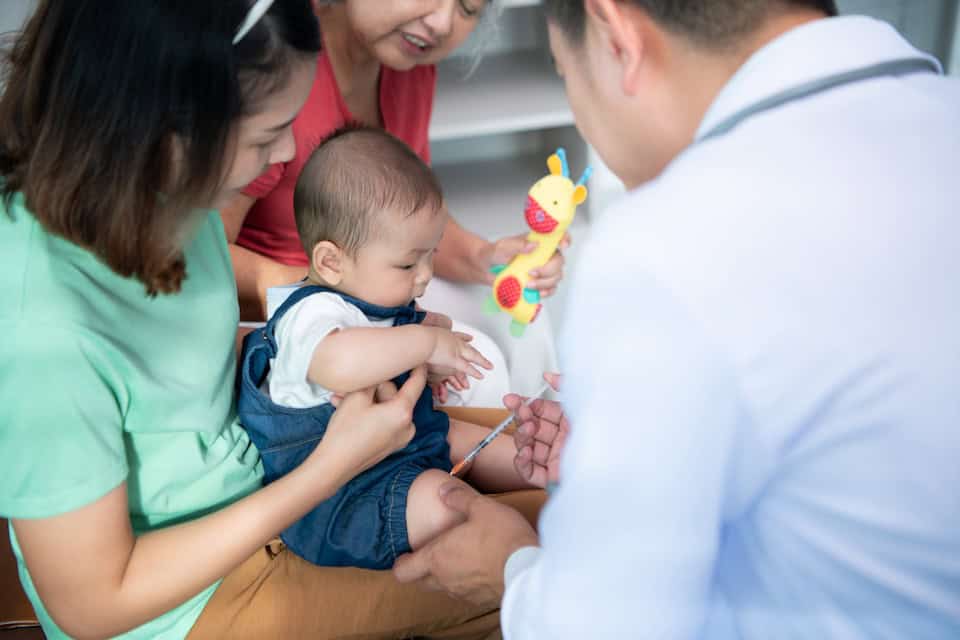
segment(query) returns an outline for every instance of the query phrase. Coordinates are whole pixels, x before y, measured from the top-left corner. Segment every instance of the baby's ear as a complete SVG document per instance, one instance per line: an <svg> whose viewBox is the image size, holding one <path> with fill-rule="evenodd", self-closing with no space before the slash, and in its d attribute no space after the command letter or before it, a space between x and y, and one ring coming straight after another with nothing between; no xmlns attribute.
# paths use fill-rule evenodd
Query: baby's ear
<svg viewBox="0 0 960 640"><path fill-rule="evenodd" d="M320 241L314 245L311 257L311 267L323 281L333 286L339 285L343 277L343 251L336 245L329 241Z"/></svg>

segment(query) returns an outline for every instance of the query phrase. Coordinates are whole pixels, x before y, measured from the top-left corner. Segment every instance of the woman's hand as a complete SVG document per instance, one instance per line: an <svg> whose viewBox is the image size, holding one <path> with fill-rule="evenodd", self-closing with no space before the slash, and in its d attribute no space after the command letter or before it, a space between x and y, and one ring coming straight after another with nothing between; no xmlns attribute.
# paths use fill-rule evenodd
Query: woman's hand
<svg viewBox="0 0 960 640"><path fill-rule="evenodd" d="M514 436L517 452L514 461L515 468L522 478L533 485L542 488L559 481L559 464L564 445L569 431L569 424L565 416L561 405L555 401L538 399L527 405L523 405L524 398L515 394L508 394L504 399L504 405L515 413L518 426ZM544 377L555 390L559 390L560 378L558 374L545 374Z"/></svg>
<svg viewBox="0 0 960 640"><path fill-rule="evenodd" d="M413 409L423 390L426 382L426 367L421 365L412 370L408 380L397 390L391 382L382 383L376 387L350 393L333 400L337 408L330 421L323 439L311 457L323 458L326 465L332 460L341 465L339 472L344 483L408 444L416 431L412 422Z"/></svg>
<svg viewBox="0 0 960 640"><path fill-rule="evenodd" d="M526 286L540 291L542 297L550 297L555 291L557 286L562 279L565 259L560 250L569 247L571 243L570 234L565 234L558 249L547 263L541 267L530 271L530 275L533 279L528 282ZM488 249L488 267L507 264L517 255L529 253L536 249L537 243L528 240L527 234L503 238L491 243ZM489 284L493 284L496 276L488 271L487 280Z"/></svg>

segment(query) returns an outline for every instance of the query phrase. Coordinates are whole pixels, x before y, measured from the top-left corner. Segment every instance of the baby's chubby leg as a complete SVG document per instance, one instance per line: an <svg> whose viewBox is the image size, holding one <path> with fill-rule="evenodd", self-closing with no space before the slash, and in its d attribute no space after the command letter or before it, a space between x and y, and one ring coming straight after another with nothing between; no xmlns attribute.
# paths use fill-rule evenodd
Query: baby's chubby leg
<svg viewBox="0 0 960 640"><path fill-rule="evenodd" d="M413 550L417 550L438 534L460 523L462 516L448 508L441 499L439 489L445 483L454 482L474 491L469 485L439 469L429 469L418 475L410 487L407 499L406 516L408 539Z"/></svg>
<svg viewBox="0 0 960 640"><path fill-rule="evenodd" d="M516 448L511 436L501 434L486 446L477 456L467 468L466 479L472 485L487 493L502 492L533 488L523 480L515 468L514 463ZM461 461L473 447L490 434L490 429L482 426L457 420L451 420L447 438L450 446L451 461L455 465Z"/></svg>

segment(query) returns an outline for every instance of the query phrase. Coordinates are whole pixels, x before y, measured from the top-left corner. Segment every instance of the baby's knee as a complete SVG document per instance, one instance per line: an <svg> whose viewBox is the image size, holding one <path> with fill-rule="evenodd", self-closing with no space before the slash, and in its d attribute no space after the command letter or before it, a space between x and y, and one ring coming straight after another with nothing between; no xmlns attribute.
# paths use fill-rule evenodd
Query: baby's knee
<svg viewBox="0 0 960 640"><path fill-rule="evenodd" d="M440 533L460 523L462 516L445 505L440 495L440 489L444 484L455 483L474 491L469 485L439 469L429 469L420 474L412 484L408 495L406 515L409 543L413 549L417 549Z"/></svg>

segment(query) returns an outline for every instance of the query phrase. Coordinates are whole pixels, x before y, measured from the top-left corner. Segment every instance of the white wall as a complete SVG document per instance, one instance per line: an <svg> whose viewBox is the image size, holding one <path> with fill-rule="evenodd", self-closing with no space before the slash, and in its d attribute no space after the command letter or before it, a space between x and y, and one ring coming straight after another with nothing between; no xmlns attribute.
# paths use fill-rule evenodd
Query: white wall
<svg viewBox="0 0 960 640"><path fill-rule="evenodd" d="M35 0L0 0L0 32L5 32L15 30L19 28L35 5Z"/></svg>
<svg viewBox="0 0 960 640"><path fill-rule="evenodd" d="M951 39L951 25L946 24L947 19L952 20L958 0L838 0L838 7L842 13L871 15L889 22L895 26L917 47L940 57L945 63L949 62L950 53L948 49Z"/></svg>
<svg viewBox="0 0 960 640"><path fill-rule="evenodd" d="M960 7L956 11L956 17L954 23L952 42L952 53L949 60L949 70L951 74L960 76Z"/></svg>

